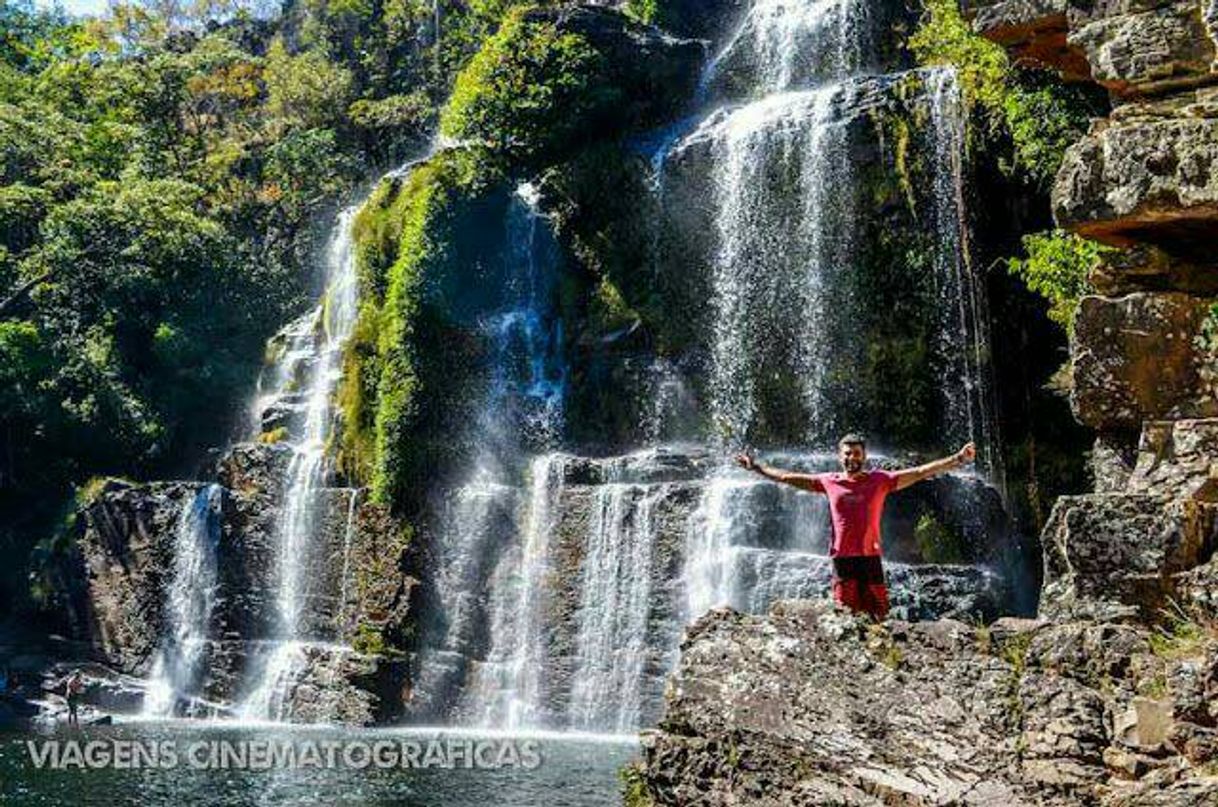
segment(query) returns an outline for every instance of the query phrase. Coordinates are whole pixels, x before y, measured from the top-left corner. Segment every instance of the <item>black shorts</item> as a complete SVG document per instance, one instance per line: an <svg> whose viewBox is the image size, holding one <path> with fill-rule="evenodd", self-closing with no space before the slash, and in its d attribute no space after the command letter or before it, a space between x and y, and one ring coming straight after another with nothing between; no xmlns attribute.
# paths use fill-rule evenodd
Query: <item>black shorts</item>
<svg viewBox="0 0 1218 807"><path fill-rule="evenodd" d="M835 579L846 581L855 581L866 584L884 584L885 580L881 556L853 556L851 557L834 557L832 560Z"/></svg>

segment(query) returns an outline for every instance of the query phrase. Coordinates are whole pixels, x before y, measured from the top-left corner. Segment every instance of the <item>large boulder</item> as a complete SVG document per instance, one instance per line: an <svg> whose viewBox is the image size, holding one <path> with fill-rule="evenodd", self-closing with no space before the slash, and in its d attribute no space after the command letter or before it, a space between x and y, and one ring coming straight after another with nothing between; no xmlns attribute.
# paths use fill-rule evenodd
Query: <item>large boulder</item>
<svg viewBox="0 0 1218 807"><path fill-rule="evenodd" d="M1041 598L1041 615L1051 618L1161 618L1160 611L1177 590L1177 576L1201 564L1212 552L1215 540L1215 517L1218 507L1189 500L1168 501L1150 494L1114 493L1060 497L1054 506L1041 538L1045 554L1045 583Z"/></svg>
<svg viewBox="0 0 1218 807"><path fill-rule="evenodd" d="M1218 393L1212 371L1213 348L1203 335L1211 315L1211 301L1179 293L1137 293L1118 298L1085 296L1079 306L1072 345L1073 369L1072 409L1081 422L1101 430L1121 430L1136 433L1145 419L1210 418L1218 415Z"/></svg>
<svg viewBox="0 0 1218 807"><path fill-rule="evenodd" d="M123 673L146 673L164 630L164 588L167 574L173 567L173 540L184 502L194 497L201 484L172 482L137 485L111 480L77 516L77 536L67 562L72 567L64 580L73 589L68 598L72 605L74 630L92 646L99 659Z"/></svg>
<svg viewBox="0 0 1218 807"><path fill-rule="evenodd" d="M1156 242L1172 253L1191 252L1195 258L1212 266L1213 258L1204 248L1218 224L1218 118L1212 90L1190 95L1169 103L1123 108L1110 119L1095 126L1089 134L1067 150L1051 194L1056 222L1082 235L1122 246L1134 241Z"/></svg>

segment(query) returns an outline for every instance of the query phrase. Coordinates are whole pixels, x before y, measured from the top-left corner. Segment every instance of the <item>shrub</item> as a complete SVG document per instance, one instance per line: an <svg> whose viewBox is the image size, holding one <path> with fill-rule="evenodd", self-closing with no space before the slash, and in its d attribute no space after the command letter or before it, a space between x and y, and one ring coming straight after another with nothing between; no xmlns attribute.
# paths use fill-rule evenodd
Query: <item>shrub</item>
<svg viewBox="0 0 1218 807"><path fill-rule="evenodd" d="M1009 271L1024 281L1030 289L1046 298L1050 304L1048 317L1072 334L1074 317L1080 299L1092 290L1087 276L1100 262L1104 253L1110 249L1098 243L1061 230L1027 235L1022 239L1027 258L1008 260Z"/></svg>
<svg viewBox="0 0 1218 807"><path fill-rule="evenodd" d="M526 9L510 11L499 31L491 37L458 77L451 99L441 115L440 132L449 138L479 142L525 165L545 154L552 156L574 145L582 137L587 137L593 122L611 109L619 94L609 82L604 58L580 34L560 32L553 22L530 19Z"/></svg>

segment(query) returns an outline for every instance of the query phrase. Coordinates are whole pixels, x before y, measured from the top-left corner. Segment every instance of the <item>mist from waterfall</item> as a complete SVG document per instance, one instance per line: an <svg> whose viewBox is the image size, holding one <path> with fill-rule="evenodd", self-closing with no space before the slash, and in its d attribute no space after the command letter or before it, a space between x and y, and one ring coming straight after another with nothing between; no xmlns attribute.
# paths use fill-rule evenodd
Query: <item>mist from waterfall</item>
<svg viewBox="0 0 1218 807"><path fill-rule="evenodd" d="M165 614L167 623L162 646L158 651L144 699L143 714L156 717L171 716L180 711L193 716L205 716L213 708L200 697L206 644L210 638L210 624L218 582L217 553L220 534L219 512L223 491L219 485L210 484L184 499L172 542L173 564L167 590Z"/></svg>

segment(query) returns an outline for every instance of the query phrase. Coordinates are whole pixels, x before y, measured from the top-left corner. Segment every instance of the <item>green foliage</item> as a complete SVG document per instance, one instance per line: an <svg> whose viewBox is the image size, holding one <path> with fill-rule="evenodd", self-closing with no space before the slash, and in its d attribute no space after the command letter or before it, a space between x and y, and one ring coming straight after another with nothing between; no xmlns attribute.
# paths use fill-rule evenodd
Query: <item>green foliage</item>
<svg viewBox="0 0 1218 807"><path fill-rule="evenodd" d="M1051 183L1061 165L1066 149L1080 138L1086 128L1089 116L1089 103L1078 89L1021 73L1018 80L1012 84L1003 101L1003 119L1013 144L1015 165L1044 187Z"/></svg>
<svg viewBox="0 0 1218 807"><path fill-rule="evenodd" d="M1049 317L1069 332L1073 331L1073 320L1080 299L1091 291L1088 275L1101 261L1108 248L1098 243L1061 230L1023 236L1023 245L1027 258L1008 260L1009 271L1023 280L1031 290L1045 297L1050 302Z"/></svg>
<svg viewBox="0 0 1218 807"><path fill-rule="evenodd" d="M933 513L925 512L919 518L914 529L914 536L923 561L930 563L956 564L965 562L967 558L967 549L962 536L945 525Z"/></svg>
<svg viewBox="0 0 1218 807"><path fill-rule="evenodd" d="M478 195L500 175L479 149L448 150L417 166L403 179L387 179L371 196L355 218L354 231L363 302L355 332L346 350L344 379L339 394L345 421L341 458L344 471L371 486L373 501L400 506L419 486L432 458L424 447L425 436L418 427L422 414L423 377L419 365L420 322L426 315L422 299L425 278L446 260L451 244L446 226L453 208L460 200Z"/></svg>
<svg viewBox="0 0 1218 807"><path fill-rule="evenodd" d="M908 46L920 64L956 66L959 81L966 100L971 104L979 105L988 113L987 121L995 126L1001 123L1008 87L1010 65L1008 57L1002 47L976 34L961 14L956 0L926 0L924 20L908 41Z"/></svg>
<svg viewBox="0 0 1218 807"><path fill-rule="evenodd" d="M661 12L661 0L627 0L624 9L627 15L645 24L655 24L660 22Z"/></svg>
<svg viewBox="0 0 1218 807"><path fill-rule="evenodd" d="M1052 181L1067 148L1084 133L1090 111L1090 101L1083 90L1069 87L1044 75L1016 69L1001 46L977 34L963 17L956 0L927 0L924 19L907 43L920 65L947 65L955 67L963 95L970 110L978 111L982 124L980 133L970 132L970 141L976 141L978 135L991 139L1004 135L1010 139L1013 154L1008 170L1020 172L1042 186Z"/></svg>
<svg viewBox="0 0 1218 807"><path fill-rule="evenodd" d="M277 126L309 129L336 124L339 116L347 107L352 89L352 77L349 71L330 62L324 53L312 50L290 55L280 40L276 39L267 52L263 77L267 93L267 109Z"/></svg>
<svg viewBox="0 0 1218 807"><path fill-rule="evenodd" d="M591 124L610 109L620 95L607 78L604 58L579 34L559 32L554 23L531 20L523 9L511 12L497 33L491 37L458 77L450 100L440 118L441 131L446 137L480 143L525 165L545 154L551 158L587 135Z"/></svg>
<svg viewBox="0 0 1218 807"><path fill-rule="evenodd" d="M631 763L620 769L618 775L622 790L622 800L624 807L653 807L654 802L649 793L643 769L638 763Z"/></svg>

